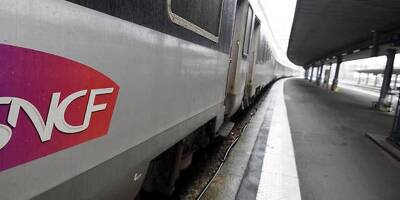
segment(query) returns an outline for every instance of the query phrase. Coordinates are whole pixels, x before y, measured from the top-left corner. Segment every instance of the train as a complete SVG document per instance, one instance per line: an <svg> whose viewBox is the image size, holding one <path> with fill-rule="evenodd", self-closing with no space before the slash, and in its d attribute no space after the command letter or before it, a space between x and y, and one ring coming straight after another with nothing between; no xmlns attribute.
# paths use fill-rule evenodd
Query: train
<svg viewBox="0 0 400 200"><path fill-rule="evenodd" d="M296 74L297 70L280 62L271 46L272 39L259 2L254 0L1 0L0 5L0 78L0 199L134 199L141 190L171 195L180 171L188 167L196 150L206 147L210 140L225 134L231 124L230 119L237 111L248 107L263 88L276 79Z"/></svg>

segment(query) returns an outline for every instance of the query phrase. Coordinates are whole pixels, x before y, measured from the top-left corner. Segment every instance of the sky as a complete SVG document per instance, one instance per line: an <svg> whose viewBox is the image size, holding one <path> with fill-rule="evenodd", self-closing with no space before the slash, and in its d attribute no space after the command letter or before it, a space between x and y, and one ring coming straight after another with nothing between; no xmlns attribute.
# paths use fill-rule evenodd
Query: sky
<svg viewBox="0 0 400 200"><path fill-rule="evenodd" d="M287 57L286 54L291 29L293 20L294 12L297 0L258 0L262 6L265 12L267 19L272 31L274 39L275 39L277 46L278 53Z"/></svg>

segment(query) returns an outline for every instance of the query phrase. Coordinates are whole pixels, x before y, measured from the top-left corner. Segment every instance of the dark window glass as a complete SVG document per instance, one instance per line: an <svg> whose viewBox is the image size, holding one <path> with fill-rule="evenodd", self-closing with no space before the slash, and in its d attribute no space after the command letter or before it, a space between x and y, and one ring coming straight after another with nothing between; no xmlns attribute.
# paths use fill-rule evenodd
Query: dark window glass
<svg viewBox="0 0 400 200"><path fill-rule="evenodd" d="M250 41L252 32L253 20L253 11L251 7L249 6L246 23L245 30L243 49L243 55L248 55L250 46Z"/></svg>
<svg viewBox="0 0 400 200"><path fill-rule="evenodd" d="M116 4L116 2L115 1L107 0L67 0L69 1L78 4L82 6L96 10L110 15L114 15Z"/></svg>
<svg viewBox="0 0 400 200"><path fill-rule="evenodd" d="M219 35L220 18L222 6L222 0L171 0L171 9L173 13L179 16L201 28L214 35L217 36Z"/></svg>
<svg viewBox="0 0 400 200"><path fill-rule="evenodd" d="M266 35L262 35L258 44L257 63L259 64L264 63L270 60L271 60L271 51L270 47L269 47L266 39Z"/></svg>
<svg viewBox="0 0 400 200"><path fill-rule="evenodd" d="M266 48L265 39L266 38L262 37L261 38L258 44L257 57L256 63L259 64L264 63L265 59L265 53L266 55L265 48Z"/></svg>
<svg viewBox="0 0 400 200"><path fill-rule="evenodd" d="M125 20L145 27L189 41L195 43L227 53L229 51L230 33L230 29L233 24L227 22L221 29L221 33L219 34L219 28L220 19L227 20L227 18L220 16L223 8L222 4L223 0L65 0L73 3ZM173 5L176 13L173 14L185 19L185 16L196 11L197 14L191 15L193 17L199 17L194 19L186 19L186 21L192 20L187 24L196 24L196 26L202 28L205 35L197 31L200 29L192 30L171 20L168 10L172 10ZM189 9L186 13L186 15L182 14L183 9L185 6ZM182 10L178 11L178 5L183 3L184 7L179 7ZM226 12L227 16L233 17L233 13ZM226 1L229 3L233 4L233 1ZM187 7L192 4L194 5L191 7ZM210 28L205 29L206 26Z"/></svg>

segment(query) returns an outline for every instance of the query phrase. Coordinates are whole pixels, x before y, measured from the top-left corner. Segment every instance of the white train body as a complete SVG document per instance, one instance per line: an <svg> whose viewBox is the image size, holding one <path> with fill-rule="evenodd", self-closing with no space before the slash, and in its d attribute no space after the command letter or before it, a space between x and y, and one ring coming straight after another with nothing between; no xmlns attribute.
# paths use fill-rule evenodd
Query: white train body
<svg viewBox="0 0 400 200"><path fill-rule="evenodd" d="M0 123L12 130L24 125L24 131L10 133L0 132L0 139L4 144L0 151L0 160L5 161L0 172L0 199L132 199L140 189L151 161L155 158L204 125L209 124L212 131L217 132L221 125L244 104L244 99L247 103L264 87L273 80L283 76L292 75L293 71L278 63L270 51L267 59L257 55L259 40L264 37L263 45L268 46L267 40L260 27L250 43L248 56L243 56L243 40L245 33L243 27L247 18L248 1L224 0L221 13L219 42L202 40L214 40L212 33L209 38L200 31L193 30L168 18L170 24L163 23L163 27L174 23L174 32L169 34L169 29L156 30L150 25L139 24L72 2L61 0L1 0L0 5L0 57L0 68L5 67L7 59L19 59L20 54L10 57L2 56L3 51L27 52L37 55L46 54L51 60L53 55L59 57L61 65L67 59L86 66L112 80L120 91L116 94L115 105L98 101L107 97L101 94L94 99L91 105L98 109L91 113L99 117L88 120L86 129L110 123L100 135L87 140L74 143L73 137L79 137L85 129L73 132L83 115L68 117L57 124L54 118L54 129L49 143L40 139L34 125L29 123L33 118L20 110L14 127L7 120L7 111L12 102L0 104ZM68 85L55 78L53 82L40 83L43 88L53 85L61 84L51 93L43 92L39 87L33 88L26 77L35 76L49 80L58 76L78 77L80 81L90 84L97 80L82 75L79 68L59 72L45 62L39 59L40 55L36 60L35 66L52 71L50 75L37 74L31 70L20 71L21 75L2 70L16 87L21 97L30 92L44 101L51 101L52 93L60 93L58 110L62 101L75 92L87 90L82 98L89 98L91 89L100 89L101 84L92 88L77 87L76 90L66 89ZM22 158L15 151L7 150L20 143L18 134L27 134L33 140L31 149L20 148ZM51 151L45 151L41 154L31 154L37 146L63 144L62 138L69 136L72 143ZM38 107L37 114L43 118L43 126L47 126L52 112ZM16 97L14 93L9 93L10 90L0 90L0 98ZM100 116L105 111L110 112L112 116L109 122L100 120ZM77 95L67 106L75 110L73 100L80 101ZM169 0L157 0L161 6L168 6ZM194 42L186 39L195 35L199 38ZM60 128L63 121L70 129ZM90 108L82 107L84 114ZM68 108L64 108L64 114L69 112ZM187 37L178 37L187 33ZM23 63L29 68L30 63ZM4 81L1 85L10 83ZM9 162L6 157L12 157ZM154 10L155 14L161 10Z"/></svg>

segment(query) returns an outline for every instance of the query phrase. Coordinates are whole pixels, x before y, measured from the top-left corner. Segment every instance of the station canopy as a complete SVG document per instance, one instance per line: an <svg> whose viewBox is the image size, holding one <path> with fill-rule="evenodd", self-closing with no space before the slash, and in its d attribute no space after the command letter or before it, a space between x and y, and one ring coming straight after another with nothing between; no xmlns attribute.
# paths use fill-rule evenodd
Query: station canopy
<svg viewBox="0 0 400 200"><path fill-rule="evenodd" d="M386 49L397 49L400 45L400 0L298 0L295 12L289 43L287 54L289 59L294 63L306 67L313 65L318 65L329 62L336 62L338 57L345 61L382 55L386 55Z"/></svg>

